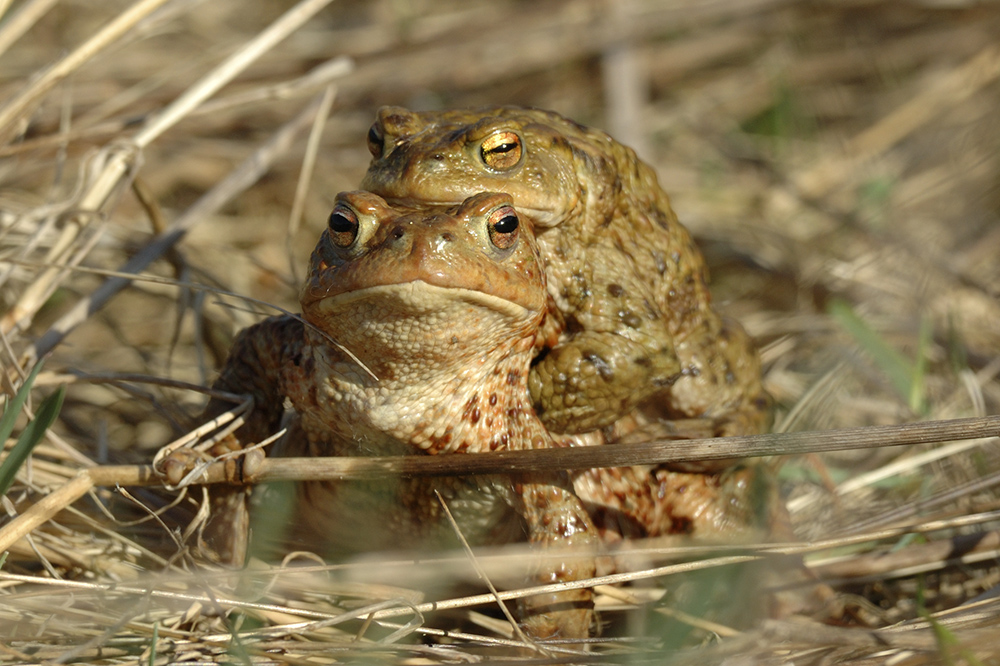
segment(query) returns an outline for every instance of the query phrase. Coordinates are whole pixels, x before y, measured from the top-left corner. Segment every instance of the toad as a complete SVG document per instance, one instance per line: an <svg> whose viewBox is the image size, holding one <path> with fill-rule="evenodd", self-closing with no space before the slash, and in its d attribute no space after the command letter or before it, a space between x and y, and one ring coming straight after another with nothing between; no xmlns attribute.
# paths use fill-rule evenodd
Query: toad
<svg viewBox="0 0 1000 666"><path fill-rule="evenodd" d="M769 401L761 386L759 356L740 324L720 317L712 307L704 261L687 230L680 224L652 168L606 134L548 111L512 107L422 112L384 106L367 136L373 158L361 186L392 201L452 204L479 190L511 193L517 206L534 224L548 281L550 316L546 326L560 336L555 344L541 350L530 372L529 385L535 407L546 427L557 433L586 433L609 426L626 413L641 418L648 436L702 436L748 434L762 431L768 423ZM708 426L687 435L677 435L683 421L693 424L700 420Z"/></svg>
<svg viewBox="0 0 1000 666"><path fill-rule="evenodd" d="M252 395L256 408L236 434L233 448L266 438L280 427L286 399L295 410L285 453L293 455L338 456L474 454L488 451L604 444L605 433L553 437L534 412L528 386L529 366L544 333L548 296L531 223L519 216L508 194L477 194L450 208L406 209L366 192L341 193L311 260L308 278L300 294L302 317L274 316L240 333L214 389ZM676 532L715 533L748 526L750 483L739 471L722 475L688 474L632 467L570 474L530 474L465 478L411 478L364 482L306 482L299 485L296 519L325 553L456 543L440 503L447 504L462 535L475 545L526 540L538 549L569 547L568 555L541 559L532 577L541 584L578 580L594 575L596 546L628 536ZM529 635L581 637L591 634L594 621L591 590L580 589L530 597L521 603L521 617ZM207 532L224 559L240 562L246 543L245 492L215 487L213 519ZM183 461L169 457L163 469L176 482ZM205 411L208 417L225 411L229 405L215 397Z"/></svg>
<svg viewBox="0 0 1000 666"><path fill-rule="evenodd" d="M297 413L287 454L324 456L438 454L550 447L553 440L533 412L527 386L528 369L547 298L536 244L529 224L521 220L506 194L478 194L451 208L414 211L391 207L374 194L356 192L339 194L327 227L312 255L308 278L300 294L302 317L274 316L240 333L214 388L253 395L255 407L249 421L237 432L238 445L262 440L279 428L286 397ZM383 482L303 483L299 488L300 520L326 551L361 551L383 547L416 547L447 540L450 530L439 501L446 503L464 537L474 544L506 543L521 533L536 547L574 546L574 555L541 564L536 579L543 584L585 578L594 574L594 548L600 536L567 474L459 479L397 479ZM582 589L529 598L522 604L525 625L532 636L587 636L594 621L590 590ZM213 534L225 559L239 561L246 543L237 489L216 493ZM209 416L229 408L219 399L206 408Z"/></svg>

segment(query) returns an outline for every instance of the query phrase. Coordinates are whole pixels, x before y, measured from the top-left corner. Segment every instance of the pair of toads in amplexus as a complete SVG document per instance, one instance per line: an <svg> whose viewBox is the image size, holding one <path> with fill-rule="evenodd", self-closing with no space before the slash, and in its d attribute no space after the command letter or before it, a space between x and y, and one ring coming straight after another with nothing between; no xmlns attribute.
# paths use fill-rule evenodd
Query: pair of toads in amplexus
<svg viewBox="0 0 1000 666"><path fill-rule="evenodd" d="M295 409L280 454L296 456L364 456L474 454L492 451L612 445L636 441L752 434L767 428L770 402L762 388L759 356L744 328L713 310L703 256L675 214L651 167L611 137L552 112L514 107L424 112L388 106L379 111L366 139L373 158L359 190L340 194L312 256L300 298L302 314L271 317L240 333L214 388L253 396L253 412L239 430L214 448L216 454L264 440L281 427L287 401ZM302 482L296 492L295 545L327 553L457 544L455 525L473 546L526 541L539 552L559 550L566 556L540 559L528 577L536 584L582 580L598 574L598 552L626 539L670 534L729 535L768 530L770 508L761 504L761 466L729 461L471 477L427 477L358 482ZM519 620L532 637L585 637L597 631L591 589L580 588L529 596L518 605ZM246 490L216 488L204 546L216 559L242 562L248 543ZM190 463L174 455L161 467L174 481ZM214 417L232 406L213 398L204 416ZM454 516L455 526L445 519L442 501Z"/></svg>

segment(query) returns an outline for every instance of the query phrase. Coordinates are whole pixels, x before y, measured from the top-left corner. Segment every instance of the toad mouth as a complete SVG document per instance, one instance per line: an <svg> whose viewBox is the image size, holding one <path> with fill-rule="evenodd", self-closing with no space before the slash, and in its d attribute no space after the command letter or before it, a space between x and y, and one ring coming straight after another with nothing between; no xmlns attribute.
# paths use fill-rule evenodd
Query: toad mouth
<svg viewBox="0 0 1000 666"><path fill-rule="evenodd" d="M370 303L383 307L397 309L414 317L438 313L450 306L460 303L492 311L509 318L517 319L529 316L531 311L523 305L498 296L467 288L438 286L421 280L411 282L371 286L335 295L319 297L310 302L304 302L303 306L315 306L323 314L342 314L363 304Z"/></svg>

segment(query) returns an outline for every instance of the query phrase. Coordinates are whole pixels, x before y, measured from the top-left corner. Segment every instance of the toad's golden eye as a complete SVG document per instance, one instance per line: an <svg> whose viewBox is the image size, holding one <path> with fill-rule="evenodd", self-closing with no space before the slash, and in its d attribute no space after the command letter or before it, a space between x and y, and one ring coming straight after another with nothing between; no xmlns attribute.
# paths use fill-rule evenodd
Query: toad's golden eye
<svg viewBox="0 0 1000 666"><path fill-rule="evenodd" d="M340 205L335 208L328 220L329 237L334 245L341 248L346 248L351 246L357 238L359 229L359 224L357 216L355 212L346 206Z"/></svg>
<svg viewBox="0 0 1000 666"><path fill-rule="evenodd" d="M523 151L521 138L515 131L503 130L490 135L482 142L480 151L483 162L489 167L496 170L507 170L512 168L520 162Z"/></svg>
<svg viewBox="0 0 1000 666"><path fill-rule="evenodd" d="M370 128L367 135L367 140L368 148L374 158L378 159L382 157L384 150L384 140L382 130L380 123L376 122Z"/></svg>
<svg viewBox="0 0 1000 666"><path fill-rule="evenodd" d="M487 223L490 240L497 249L505 250L514 246L518 239L520 222L516 212L511 206L505 205L497 209L490 214Z"/></svg>

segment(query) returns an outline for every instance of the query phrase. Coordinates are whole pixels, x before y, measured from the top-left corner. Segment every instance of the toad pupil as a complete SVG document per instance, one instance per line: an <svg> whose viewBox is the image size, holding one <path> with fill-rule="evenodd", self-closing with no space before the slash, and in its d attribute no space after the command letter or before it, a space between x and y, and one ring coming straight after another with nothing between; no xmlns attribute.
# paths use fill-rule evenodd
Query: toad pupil
<svg viewBox="0 0 1000 666"><path fill-rule="evenodd" d="M353 222L340 212L334 211L336 212L331 213L328 223L329 228L336 233L348 233L352 232L355 226Z"/></svg>
<svg viewBox="0 0 1000 666"><path fill-rule="evenodd" d="M501 153L499 154L507 153L517 148L517 144L514 142L506 142L494 147L491 147L486 150L486 152L493 153Z"/></svg>
<svg viewBox="0 0 1000 666"><path fill-rule="evenodd" d="M506 215L494 224L494 229L497 233L504 234L510 234L517 230L519 225L519 218L515 215Z"/></svg>
<svg viewBox="0 0 1000 666"><path fill-rule="evenodd" d="M367 137L368 145L370 151L376 159L382 156L383 148L383 143L381 134L374 124L369 130Z"/></svg>

